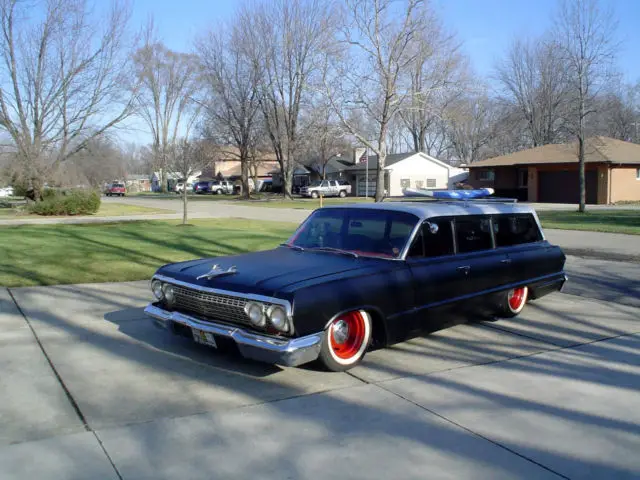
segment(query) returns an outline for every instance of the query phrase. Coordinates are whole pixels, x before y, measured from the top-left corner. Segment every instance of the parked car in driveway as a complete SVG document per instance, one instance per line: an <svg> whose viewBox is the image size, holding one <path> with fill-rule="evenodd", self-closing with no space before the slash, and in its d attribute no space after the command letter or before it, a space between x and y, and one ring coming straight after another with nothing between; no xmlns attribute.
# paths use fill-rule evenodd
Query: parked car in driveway
<svg viewBox="0 0 640 480"><path fill-rule="evenodd" d="M316 198L322 195L326 197L334 196L345 197L351 193L351 186L347 181L327 180L319 180L313 182L307 186L301 188L300 193L302 196Z"/></svg>
<svg viewBox="0 0 640 480"><path fill-rule="evenodd" d="M14 192L13 187L3 187L5 188L0 188L0 197L10 197L14 195Z"/></svg>
<svg viewBox="0 0 640 480"><path fill-rule="evenodd" d="M163 266L152 276L151 287L155 300L144 309L157 325L215 348L224 343L235 344L244 357L291 367L318 360L330 371L344 371L360 363L369 349L384 347L441 327L453 319L479 319L496 316L511 317L518 315L529 302L561 289L567 278L564 272L565 254L546 240L535 211L529 206L486 199L457 201L417 199L413 201L388 201L372 204L335 205L315 210L284 243L273 249L251 253L187 261Z"/></svg>
<svg viewBox="0 0 640 480"><path fill-rule="evenodd" d="M114 182L107 187L106 192L105 191L106 196L125 196L126 194L126 188L124 184L125 183L122 183Z"/></svg>
<svg viewBox="0 0 640 480"><path fill-rule="evenodd" d="M212 193L211 191L211 187L212 181L200 181L196 183L195 183L193 187L193 189L194 193L199 194L203 194Z"/></svg>
<svg viewBox="0 0 640 480"><path fill-rule="evenodd" d="M183 193L183 192L186 187L187 191L192 191L193 189L193 183L189 182L188 181L185 185L185 182L178 182L175 187L174 190L177 194Z"/></svg>
<svg viewBox="0 0 640 480"><path fill-rule="evenodd" d="M228 181L213 181L210 188L212 193L220 195L221 194L234 194L234 186L232 182Z"/></svg>

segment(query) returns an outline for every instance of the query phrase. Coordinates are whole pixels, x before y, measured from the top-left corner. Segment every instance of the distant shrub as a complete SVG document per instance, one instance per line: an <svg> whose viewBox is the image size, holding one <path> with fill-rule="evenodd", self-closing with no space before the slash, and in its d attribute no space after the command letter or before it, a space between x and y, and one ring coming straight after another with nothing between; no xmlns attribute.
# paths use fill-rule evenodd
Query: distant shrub
<svg viewBox="0 0 640 480"><path fill-rule="evenodd" d="M45 190L46 194L43 194L44 200L31 204L29 208L31 213L44 216L81 215L93 214L97 212L101 204L100 196L97 192L89 190L71 190L59 192L52 190Z"/></svg>

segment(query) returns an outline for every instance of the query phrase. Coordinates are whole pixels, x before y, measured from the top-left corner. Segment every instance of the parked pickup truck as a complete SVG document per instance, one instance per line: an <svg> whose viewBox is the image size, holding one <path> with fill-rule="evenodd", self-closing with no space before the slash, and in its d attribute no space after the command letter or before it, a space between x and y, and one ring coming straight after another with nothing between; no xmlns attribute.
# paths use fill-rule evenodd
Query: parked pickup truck
<svg viewBox="0 0 640 480"><path fill-rule="evenodd" d="M307 197L317 198L321 195L326 197L333 196L345 197L351 193L351 186L347 181L325 180L320 181L314 181L309 186L300 188L300 195Z"/></svg>

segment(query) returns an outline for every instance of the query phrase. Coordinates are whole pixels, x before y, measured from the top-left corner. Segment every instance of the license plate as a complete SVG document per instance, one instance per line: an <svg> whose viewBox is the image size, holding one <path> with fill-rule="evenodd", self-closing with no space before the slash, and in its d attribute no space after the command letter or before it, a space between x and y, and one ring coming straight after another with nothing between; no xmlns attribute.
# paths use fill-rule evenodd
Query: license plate
<svg viewBox="0 0 640 480"><path fill-rule="evenodd" d="M214 335L208 332L201 331L196 329L192 329L193 339L198 343L210 346L211 347L217 348L217 346Z"/></svg>

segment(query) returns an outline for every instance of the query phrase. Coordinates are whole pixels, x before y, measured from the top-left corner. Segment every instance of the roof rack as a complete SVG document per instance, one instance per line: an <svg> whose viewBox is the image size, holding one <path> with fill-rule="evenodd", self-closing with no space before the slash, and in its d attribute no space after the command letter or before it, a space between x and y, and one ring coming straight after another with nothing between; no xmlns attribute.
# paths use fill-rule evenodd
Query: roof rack
<svg viewBox="0 0 640 480"><path fill-rule="evenodd" d="M463 202L466 206L469 202L476 203L517 203L518 199L512 198L492 197L494 190L489 188L484 189L468 190L438 190L416 189L403 189L404 196L392 196L384 197L383 201L389 199L395 199L403 201L418 202L433 202L456 203Z"/></svg>

